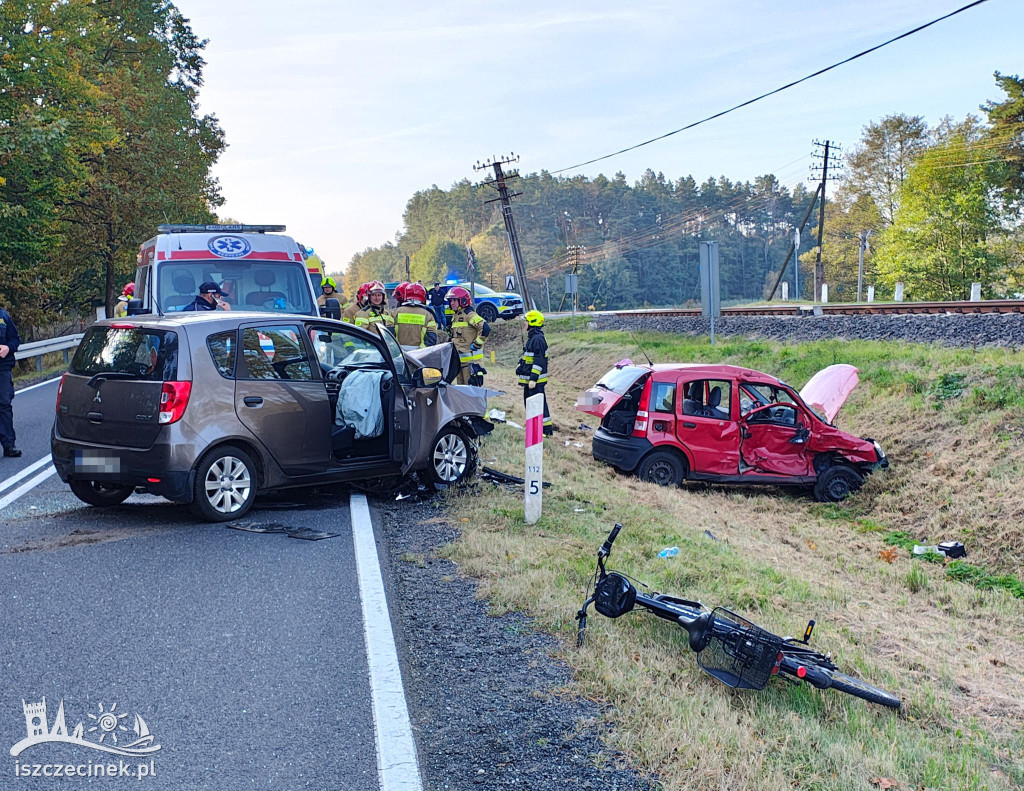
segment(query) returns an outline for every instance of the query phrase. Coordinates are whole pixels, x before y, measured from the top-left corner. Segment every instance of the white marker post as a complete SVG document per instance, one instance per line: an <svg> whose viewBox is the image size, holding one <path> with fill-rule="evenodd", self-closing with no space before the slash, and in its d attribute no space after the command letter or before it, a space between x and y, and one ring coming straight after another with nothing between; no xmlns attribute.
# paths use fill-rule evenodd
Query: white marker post
<svg viewBox="0 0 1024 791"><path fill-rule="evenodd" d="M541 516L543 479L542 475L543 455L543 424L544 394L539 393L526 398L525 444L525 470L524 503L525 519L528 524L535 524Z"/></svg>

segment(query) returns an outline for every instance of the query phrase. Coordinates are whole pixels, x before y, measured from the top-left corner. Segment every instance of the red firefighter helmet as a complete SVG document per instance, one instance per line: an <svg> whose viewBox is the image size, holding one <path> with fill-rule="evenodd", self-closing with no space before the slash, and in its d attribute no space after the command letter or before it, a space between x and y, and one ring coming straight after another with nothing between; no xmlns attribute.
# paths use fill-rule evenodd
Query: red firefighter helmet
<svg viewBox="0 0 1024 791"><path fill-rule="evenodd" d="M387 293L386 288L382 282L375 280L368 284L367 296L370 301L371 306L372 304L372 296L375 292L381 294L382 298L381 305L386 306L387 302Z"/></svg>
<svg viewBox="0 0 1024 791"><path fill-rule="evenodd" d="M357 304L361 306L366 304L368 297L368 293L371 283L363 283L358 287L356 297Z"/></svg>
<svg viewBox="0 0 1024 791"><path fill-rule="evenodd" d="M407 285L404 294L405 301L406 300L416 301L425 305L426 302L426 289L421 283L412 283Z"/></svg>
<svg viewBox="0 0 1024 791"><path fill-rule="evenodd" d="M446 297L447 301L457 300L462 309L466 309L470 307L470 303L471 297L469 291L460 286L455 286L448 290Z"/></svg>
<svg viewBox="0 0 1024 791"><path fill-rule="evenodd" d="M126 284L123 289L123 294L129 296L134 296L135 288L135 284L133 281Z"/></svg>
<svg viewBox="0 0 1024 791"><path fill-rule="evenodd" d="M396 301L400 304L407 300L407 290L410 284L406 281L402 281L394 290L394 294Z"/></svg>

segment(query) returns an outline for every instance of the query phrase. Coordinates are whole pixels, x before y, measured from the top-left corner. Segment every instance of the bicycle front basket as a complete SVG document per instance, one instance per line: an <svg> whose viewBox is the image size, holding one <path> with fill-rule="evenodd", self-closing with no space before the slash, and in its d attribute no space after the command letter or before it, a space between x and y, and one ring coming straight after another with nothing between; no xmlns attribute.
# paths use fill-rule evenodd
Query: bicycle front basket
<svg viewBox="0 0 1024 791"><path fill-rule="evenodd" d="M776 671L780 660L781 638L764 630L742 617L724 608L718 607L712 611L711 637L706 648L697 655L699 667L723 683L733 688L763 689Z"/></svg>

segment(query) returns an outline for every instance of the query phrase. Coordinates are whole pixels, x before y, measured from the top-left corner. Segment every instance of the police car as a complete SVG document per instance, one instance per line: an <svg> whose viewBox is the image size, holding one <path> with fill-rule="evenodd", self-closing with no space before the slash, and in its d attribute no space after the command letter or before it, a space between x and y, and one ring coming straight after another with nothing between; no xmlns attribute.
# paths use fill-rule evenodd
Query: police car
<svg viewBox="0 0 1024 791"><path fill-rule="evenodd" d="M224 299L234 310L317 315L316 293L307 270L305 249L283 233L285 225L160 225L156 236L140 245L137 261L135 298L129 304L129 314L163 314L179 311L194 301L199 285L207 281L218 283L224 294Z"/></svg>

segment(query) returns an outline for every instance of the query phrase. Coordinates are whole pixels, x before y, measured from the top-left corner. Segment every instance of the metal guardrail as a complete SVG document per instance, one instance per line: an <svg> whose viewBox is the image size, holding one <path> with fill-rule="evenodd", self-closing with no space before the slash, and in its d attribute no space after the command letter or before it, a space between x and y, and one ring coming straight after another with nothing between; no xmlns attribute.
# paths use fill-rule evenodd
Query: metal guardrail
<svg viewBox="0 0 1024 791"><path fill-rule="evenodd" d="M65 364L69 363L69 350L76 348L83 338L84 332L76 334L45 340L21 344L15 355L16 360L36 357L36 371L43 372L43 355L50 353L62 351Z"/></svg>

